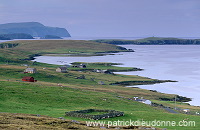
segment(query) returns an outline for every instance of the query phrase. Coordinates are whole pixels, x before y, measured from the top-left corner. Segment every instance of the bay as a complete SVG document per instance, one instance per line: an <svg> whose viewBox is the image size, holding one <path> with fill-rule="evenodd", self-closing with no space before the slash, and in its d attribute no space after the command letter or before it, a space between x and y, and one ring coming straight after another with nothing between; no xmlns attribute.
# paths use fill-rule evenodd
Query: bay
<svg viewBox="0 0 200 130"><path fill-rule="evenodd" d="M124 52L118 53L114 55L96 56L86 57L68 57L42 56L36 57L35 61L45 63L62 65L65 64L69 64L73 62L106 62L123 63L119 66L131 67L135 67L140 68L145 70L141 71L123 72L117 72L120 74L133 75L137 75L156 79L169 80L174 80L179 82L173 82L165 83L150 85L145 85L133 86L136 87L152 90L156 90L163 93L176 94L188 97L193 99L190 103L191 105L200 106L200 95L199 97L200 89L200 45L122 45L128 49L132 49L136 52ZM132 87L131 85L126 87Z"/></svg>

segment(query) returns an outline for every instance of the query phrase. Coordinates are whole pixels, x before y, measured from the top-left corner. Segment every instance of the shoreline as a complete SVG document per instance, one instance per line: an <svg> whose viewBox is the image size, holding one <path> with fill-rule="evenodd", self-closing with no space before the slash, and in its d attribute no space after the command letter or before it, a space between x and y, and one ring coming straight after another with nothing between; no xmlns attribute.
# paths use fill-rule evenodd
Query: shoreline
<svg viewBox="0 0 200 130"><path fill-rule="evenodd" d="M173 93L162 92L162 93L171 94ZM173 82L175 80L171 81L173 80L167 80L171 82L172 81ZM191 105L194 106L200 106L198 105ZM116 55L122 55L120 53ZM112 54L110 55L114 55L116 54ZM104 56L107 55L106 53ZM75 56L78 57L78 55ZM141 89L146 89L144 88L143 88ZM148 89L147 89L145 90L150 90ZM182 95L180 94L179 94L177 95ZM188 96L187 96L185 97L190 97ZM90 55L89 57L91 57ZM98 61L97 60L97 62L98 62ZM58 64L57 63L57 65L58 65ZM60 65L61 65L61 64L60 63ZM125 72L125 71L124 70L124 72ZM129 86L130 86L130 85L129 84Z"/></svg>
<svg viewBox="0 0 200 130"><path fill-rule="evenodd" d="M141 88L140 85L148 85L153 84L151 85L156 84L157 84L169 82L177 82L179 81L169 80L162 80L156 79L153 81L138 81L140 82L134 81L130 81L118 82L110 84L108 85L119 85L124 87L131 88L131 87L128 86L133 86L132 88L136 88L143 89L145 88ZM125 70L127 71L123 70L119 71L115 70L112 72L130 72L133 70ZM141 71L144 69L139 69L137 70L137 69L133 71ZM181 95L177 94L176 95L183 97ZM145 89L146 90L152 91L153 90ZM170 93L163 93L165 94L169 94ZM187 98L191 99L189 97L185 97ZM58 64L53 64L56 65L60 65ZM194 105L189 105L192 106L196 106ZM88 71L87 69L84 71ZM186 102L184 103L188 103L190 102ZM175 94L170 94L172 95L173 95ZM122 75L124 74L119 74ZM161 93L163 92L158 92ZM119 63L118 65L120 65ZM81 71L83 71L82 69ZM89 71L91 71L90 69ZM148 78L147 76L146 78ZM151 79L150 77L149 79Z"/></svg>
<svg viewBox="0 0 200 130"><path fill-rule="evenodd" d="M81 54L82 52L86 52L88 53L89 51L91 54L91 48L92 47L87 48L89 49L90 48L90 51L88 50L86 51L84 50L85 51L80 50L82 51L76 49L76 51L74 50L71 52L71 50L65 51L67 50L61 50L57 49L52 51L49 51L47 50L48 48L41 50L40 49L41 48L38 48L38 46L34 48L38 49L39 49L39 51L38 53L35 53L36 51L28 50L26 51L32 53L32 55L28 55L32 57L33 57L37 56L35 55L34 54L43 55L48 53L49 55L50 52L56 54L54 53L58 53L62 54L64 52L68 52L72 53ZM51 42L53 46L54 40L37 40L39 41L31 40L26 41L22 40L24 41L18 41L24 46L19 46L17 49L21 50L20 49L19 47L24 50L24 49L28 49L27 47L30 45L35 44L33 45L49 44L49 42ZM79 41L72 41L65 40L65 44L67 42L68 44L68 42L70 43L70 47L74 47L73 46L75 42L77 45L80 45ZM97 52L109 52L107 51L106 50L114 50L111 48L106 48L107 49L103 48L102 49L102 50ZM63 40L57 40L60 44L61 45L65 45L62 43L59 42L63 42ZM100 45L101 46L108 47L108 46L113 47L115 46L106 45L104 44L102 45ZM99 45L100 44L92 43L91 42L91 46L95 45L96 47L96 45L100 46ZM93 51L92 49L93 54L96 53L97 51L95 48ZM119 55L120 57L121 52L124 52L123 50L121 50L117 52L120 52ZM23 61L26 62L25 60L31 60L30 57L29 59L26 59ZM117 61L122 59L116 59L116 61ZM118 48L118 50L119 50L118 46L116 49ZM74 57L72 58L76 58L78 57ZM99 61L97 58L97 62ZM148 77L150 76L146 76L144 77ZM154 79L158 79L160 78L156 78ZM84 42L85 41L83 41L80 42ZM72 44L71 42L72 42L74 43ZM87 42L84 43L87 44ZM67 47L66 45L65 47ZM46 49L47 51L45 51ZM78 59L77 61L79 61Z"/></svg>
<svg viewBox="0 0 200 130"><path fill-rule="evenodd" d="M122 53L119 53L115 56L107 55L109 57L113 58L113 60L107 60L106 64L98 58L104 58L104 56L92 57L93 60L96 60L96 62L85 64L90 71L84 71L84 68L78 68L78 67L68 68L66 73L60 73L55 71L59 67L72 62L65 57L61 57L61 60L54 59L54 62L59 63L59 65L45 63L44 64L40 62L33 62L27 59L22 62L18 59L17 62L1 62L1 79L4 79L4 81L0 81L2 86L1 93L8 96L2 98L5 98L2 103L1 111L10 113L31 113L36 115L47 115L52 117L63 117L63 114L68 111L84 110L89 108L118 110L118 111L123 111L127 115L123 117L124 120L130 120L131 119L149 119L150 120L154 119L163 120L181 120L187 116L188 118L198 121L199 119L198 115L195 115L195 113L200 111L200 107L188 105L188 103L183 103L186 98L174 94L161 93L153 90L141 89L141 88L130 88L119 85L109 85L110 83L136 81L140 83L141 81L153 81L155 80L148 78L149 76L128 75L91 72L92 69L107 70L109 69L115 71L129 70L131 66L135 66L131 64L131 66L128 67L126 64L122 64L127 67L122 67L121 64L116 64L117 63L124 63L120 61L123 56ZM177 115L169 112L159 106L163 106L176 111L174 108L174 98L177 97L175 100L177 101L177 108L180 108L180 114ZM21 80L24 76L33 76L38 82L31 83L30 82L23 82ZM135 101L134 97L138 97L139 99L146 99L151 101L153 105L151 106ZM34 74L23 73L25 68L30 67L30 68L36 68L38 72ZM181 113L183 109L190 109L192 112L186 115L186 113ZM46 60L53 61L53 59L45 57L42 61ZM140 62L136 60L130 60L125 56L124 60ZM22 59L21 55L16 55L16 52L13 58L20 57ZM76 61L81 61L76 59L78 57L70 57ZM64 117L67 119L74 120L72 117ZM5 49L7 51L16 49ZM143 71L132 71L132 72L143 72ZM79 121L84 119L74 119ZM82 62L76 63L80 65ZM9 100L11 96L13 100ZM172 114L173 114L173 117L177 117L172 119ZM181 97L181 100L176 100ZM126 54L133 54L133 53L126 53ZM38 57L33 57L37 59ZM115 60L114 57L117 57ZM142 65L141 68L144 68ZM78 66L76 64L74 66Z"/></svg>

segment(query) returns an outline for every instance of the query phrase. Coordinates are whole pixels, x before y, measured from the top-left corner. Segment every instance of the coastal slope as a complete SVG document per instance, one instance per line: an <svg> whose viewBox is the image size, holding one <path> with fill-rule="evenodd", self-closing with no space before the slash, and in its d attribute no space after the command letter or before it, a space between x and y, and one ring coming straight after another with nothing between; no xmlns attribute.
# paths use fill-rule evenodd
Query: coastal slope
<svg viewBox="0 0 200 130"><path fill-rule="evenodd" d="M78 122L84 122L89 120L81 118L66 116L65 113L71 111L91 109L101 109L121 111L125 113L125 115L120 117L109 118L110 121L122 120L124 121L137 120L152 121L156 119L160 121L164 120L177 122L187 118L193 121L197 121L196 126L185 127L187 129L198 129L200 125L198 122L200 120L198 115L176 114L170 113L164 109L165 106L172 109L174 105L175 94L166 94L158 92L154 90L145 90L134 87L124 87L124 84L130 83L134 85L152 83L160 83L160 80L134 75L124 75L116 74L114 72L134 70L133 68L127 67L117 67L115 63L74 63L68 68L66 73L56 72L59 65L55 65L35 62L30 61L30 58L38 55L51 54L75 54L79 56L83 54L94 54L102 52L112 52L129 51L124 48L114 45L89 41L53 40L24 40L20 41L15 41L5 42L0 44L0 94L1 92L0 101L1 106L0 109L0 120L0 128L7 129L12 129L16 128L25 129L49 128L68 129L88 129L93 127L85 127L85 125L75 124L68 120L72 120ZM199 111L199 107L190 106L186 103L184 103L186 98L182 98L183 100L176 95L176 106L182 109L187 108L191 109L191 114L194 112ZM152 106L134 100L134 97L144 98L153 101ZM37 73L24 73L24 70L28 67L37 69ZM38 82L28 82L22 81L23 77L32 77ZM178 129L182 129L183 127L177 126L158 126L161 128ZM114 73L99 73L93 70L106 70L113 71ZM73 67L81 64L86 65L86 68ZM53 117L55 118L44 118L47 116ZM106 118L101 121L108 121ZM17 113L27 113L25 114L15 114ZM41 115L46 115L45 117Z"/></svg>
<svg viewBox="0 0 200 130"><path fill-rule="evenodd" d="M76 54L95 55L99 53L110 52L114 52L129 51L125 48L114 45L103 43L99 43L90 41L78 40L14 40L16 41L12 41L0 43L1 52L0 53L0 62L19 62L26 62L23 60L29 60L36 56L48 54Z"/></svg>

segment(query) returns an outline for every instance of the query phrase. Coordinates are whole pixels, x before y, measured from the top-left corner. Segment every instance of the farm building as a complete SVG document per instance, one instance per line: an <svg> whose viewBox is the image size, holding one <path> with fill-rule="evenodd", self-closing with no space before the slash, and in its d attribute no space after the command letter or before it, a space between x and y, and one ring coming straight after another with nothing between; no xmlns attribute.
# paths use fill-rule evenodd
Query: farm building
<svg viewBox="0 0 200 130"><path fill-rule="evenodd" d="M190 109L183 109L182 111L187 114L188 113L190 112Z"/></svg>
<svg viewBox="0 0 200 130"><path fill-rule="evenodd" d="M23 71L26 73L36 73L37 72L36 68L27 68Z"/></svg>
<svg viewBox="0 0 200 130"><path fill-rule="evenodd" d="M104 73L107 74L115 74L113 72L109 70L105 70Z"/></svg>
<svg viewBox="0 0 200 130"><path fill-rule="evenodd" d="M98 84L100 85L104 85L106 84L102 81L99 81Z"/></svg>
<svg viewBox="0 0 200 130"><path fill-rule="evenodd" d="M98 73L103 73L103 71L99 69L95 69L95 70L92 71Z"/></svg>
<svg viewBox="0 0 200 130"><path fill-rule="evenodd" d="M88 67L84 64L79 64L81 65L74 65L71 67L76 68L86 68Z"/></svg>
<svg viewBox="0 0 200 130"><path fill-rule="evenodd" d="M141 98L142 99L135 98L136 101L146 104L151 105L153 103L149 100L145 99Z"/></svg>
<svg viewBox="0 0 200 130"><path fill-rule="evenodd" d="M22 80L22 81L29 82L35 82L38 81L33 78L34 77L25 76L27 77L23 77Z"/></svg>
<svg viewBox="0 0 200 130"><path fill-rule="evenodd" d="M67 71L67 67L63 66L59 67L56 69L56 72L66 73Z"/></svg>
<svg viewBox="0 0 200 130"><path fill-rule="evenodd" d="M85 64L81 64L80 63L79 68L86 68L86 65Z"/></svg>
<svg viewBox="0 0 200 130"><path fill-rule="evenodd" d="M96 69L98 70L93 70L93 72L100 73L110 74L114 74L112 71L108 70L104 70Z"/></svg>

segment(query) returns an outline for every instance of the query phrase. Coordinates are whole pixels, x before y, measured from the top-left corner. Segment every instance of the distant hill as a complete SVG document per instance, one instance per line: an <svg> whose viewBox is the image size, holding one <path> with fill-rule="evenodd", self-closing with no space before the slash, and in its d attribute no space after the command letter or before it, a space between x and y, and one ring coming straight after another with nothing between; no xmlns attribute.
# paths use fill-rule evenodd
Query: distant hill
<svg viewBox="0 0 200 130"><path fill-rule="evenodd" d="M47 35L44 37L41 38L43 39L63 39L61 37L53 35Z"/></svg>
<svg viewBox="0 0 200 130"><path fill-rule="evenodd" d="M35 39L29 34L19 33L16 33L12 34L0 34L0 40L5 40L18 39Z"/></svg>
<svg viewBox="0 0 200 130"><path fill-rule="evenodd" d="M0 36L0 40L12 40L9 38L5 37L1 35Z"/></svg>
<svg viewBox="0 0 200 130"><path fill-rule="evenodd" d="M91 40L93 41L101 43L105 43L117 45L126 45L130 44L139 45L200 45L200 39L184 39L174 38L170 38L154 37L148 37L148 38L133 40L125 40L111 39L107 39Z"/></svg>
<svg viewBox="0 0 200 130"><path fill-rule="evenodd" d="M29 34L34 37L45 37L47 35L55 35L61 37L70 37L70 35L66 29L64 28L52 27L44 26L43 24L36 22L23 22L21 23L14 23L0 24L0 34L5 34L18 33L22 33Z"/></svg>

